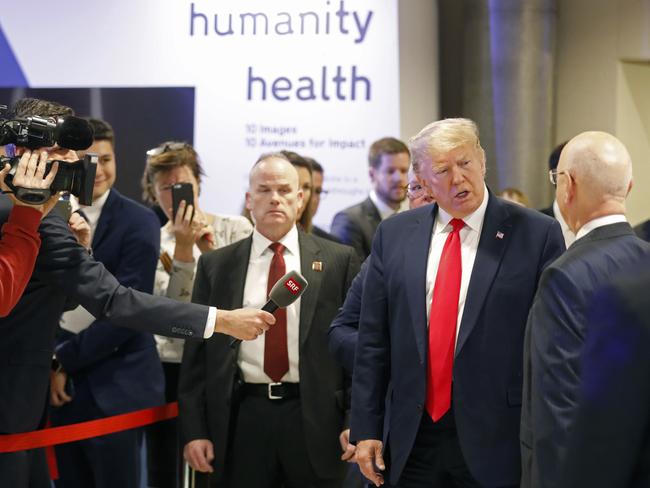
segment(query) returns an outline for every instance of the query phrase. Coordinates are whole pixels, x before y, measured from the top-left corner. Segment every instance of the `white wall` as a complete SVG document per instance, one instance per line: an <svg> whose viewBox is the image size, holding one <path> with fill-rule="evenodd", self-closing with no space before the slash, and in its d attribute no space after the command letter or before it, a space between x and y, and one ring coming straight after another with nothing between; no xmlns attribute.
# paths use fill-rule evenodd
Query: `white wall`
<svg viewBox="0 0 650 488"><path fill-rule="evenodd" d="M628 200L628 217L633 225L650 217L650 83L650 0L558 0L559 10L558 21L555 138L557 144L585 130L603 130L614 134L626 144L632 156L635 178L635 186Z"/></svg>
<svg viewBox="0 0 650 488"><path fill-rule="evenodd" d="M400 102L400 137L405 141L429 123L439 118L439 85L438 62L438 0L400 0L399 5L399 32Z"/></svg>

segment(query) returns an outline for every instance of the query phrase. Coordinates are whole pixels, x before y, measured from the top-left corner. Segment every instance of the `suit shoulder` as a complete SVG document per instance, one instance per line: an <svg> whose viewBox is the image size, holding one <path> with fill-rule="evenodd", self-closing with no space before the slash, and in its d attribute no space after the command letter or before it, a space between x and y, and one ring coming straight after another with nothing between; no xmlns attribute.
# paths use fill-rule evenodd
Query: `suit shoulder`
<svg viewBox="0 0 650 488"><path fill-rule="evenodd" d="M524 207L504 200L498 197L495 197L501 205L505 206L510 214L513 218L533 222L531 223L542 224L550 226L557 222L554 218L538 210Z"/></svg>
<svg viewBox="0 0 650 488"><path fill-rule="evenodd" d="M340 243L331 240L314 234L314 233L309 234L303 233L305 239L310 239L317 245L322 249L333 254L350 255L354 254L355 250L350 246Z"/></svg>
<svg viewBox="0 0 650 488"><path fill-rule="evenodd" d="M364 203L365 205L366 200L363 201L345 208L341 210L335 214L334 218L341 218L345 217L350 218L358 218L362 215L363 211Z"/></svg>
<svg viewBox="0 0 650 488"><path fill-rule="evenodd" d="M139 217L145 219L149 219L152 221L156 221L159 225L159 221L153 210L138 202L130 198L125 196L118 193L117 195L121 203L122 211L128 212L128 217Z"/></svg>

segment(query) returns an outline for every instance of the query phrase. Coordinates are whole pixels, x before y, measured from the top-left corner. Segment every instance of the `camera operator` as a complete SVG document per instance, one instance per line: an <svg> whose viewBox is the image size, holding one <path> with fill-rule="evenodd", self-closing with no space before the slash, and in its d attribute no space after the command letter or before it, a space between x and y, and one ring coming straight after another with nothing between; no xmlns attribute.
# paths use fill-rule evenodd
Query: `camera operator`
<svg viewBox="0 0 650 488"><path fill-rule="evenodd" d="M38 228L41 218L53 208L59 196L53 196L45 204L37 205L31 205L21 202L12 195L9 189L4 183L4 179L11 167L7 164L0 172L0 187L4 193L9 194L14 205L7 221L2 228L2 237L0 241L0 317L5 317L17 302L22 294L32 273L40 244ZM58 163L54 164L52 169L48 175L44 177L47 153L33 153L28 151L24 153L20 160L14 179L15 184L27 188L48 188L52 182L58 169Z"/></svg>
<svg viewBox="0 0 650 488"><path fill-rule="evenodd" d="M43 424L51 367L58 368L52 361L54 333L67 300L74 300L96 317L110 320L113 324L169 336L198 339L211 337L214 332L224 333L240 339L251 340L267 330L275 321L272 314L255 309L222 310L198 304L185 304L162 297L156 297L124 287L77 242L66 222L57 215L51 214L42 220L39 230L42 242L33 274L22 296L10 314L0 321L0 330L4 333L0 345L0 434L33 431ZM0 486L19 488L49 487L45 466L39 452L22 451L0 455ZM59 104L32 99L19 100L14 108L14 117L42 116L53 117L69 115L71 110ZM55 146L49 149L49 159L73 161L77 158L75 152ZM8 198L3 195L0 199L0 223L5 222L10 209ZM25 148L17 147L17 154L25 154ZM38 477L44 470L46 476Z"/></svg>

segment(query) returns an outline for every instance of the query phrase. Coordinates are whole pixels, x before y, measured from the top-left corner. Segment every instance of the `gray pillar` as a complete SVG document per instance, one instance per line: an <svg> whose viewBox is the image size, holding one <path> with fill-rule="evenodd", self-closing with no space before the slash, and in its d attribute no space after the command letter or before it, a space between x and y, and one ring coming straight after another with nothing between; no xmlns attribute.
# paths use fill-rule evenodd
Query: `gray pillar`
<svg viewBox="0 0 650 488"><path fill-rule="evenodd" d="M556 6L556 0L465 0L463 98L463 113L478 122L482 141L488 157L488 184L495 191L511 186L517 187L529 196L532 205L538 207L547 204L551 197L552 190L547 182L547 159L552 149L553 121L553 88Z"/></svg>

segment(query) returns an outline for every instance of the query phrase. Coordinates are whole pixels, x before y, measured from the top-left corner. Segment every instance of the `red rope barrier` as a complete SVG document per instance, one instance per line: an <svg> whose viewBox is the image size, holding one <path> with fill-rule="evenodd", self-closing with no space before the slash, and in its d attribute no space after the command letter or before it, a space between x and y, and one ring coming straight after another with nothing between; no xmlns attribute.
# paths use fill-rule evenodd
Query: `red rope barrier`
<svg viewBox="0 0 650 488"><path fill-rule="evenodd" d="M135 411L106 418L24 433L0 435L0 453L20 451L56 445L105 435L151 424L178 416L178 405L176 401L162 406Z"/></svg>

